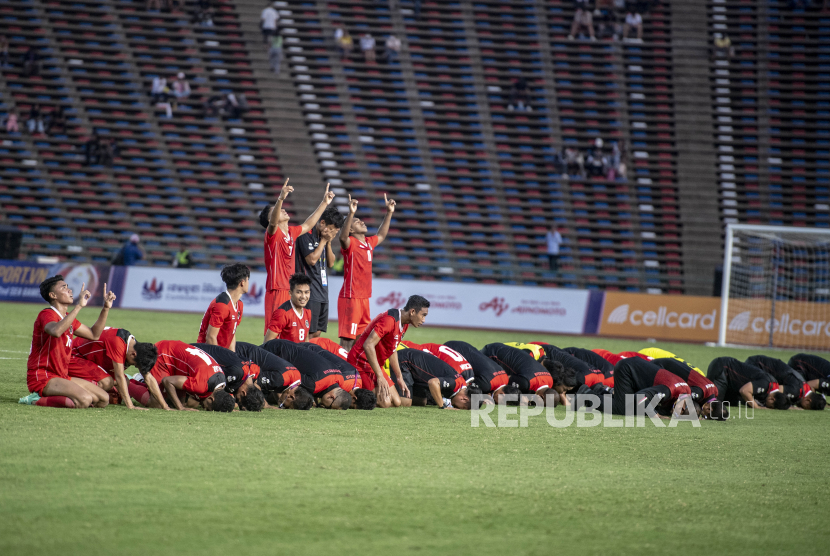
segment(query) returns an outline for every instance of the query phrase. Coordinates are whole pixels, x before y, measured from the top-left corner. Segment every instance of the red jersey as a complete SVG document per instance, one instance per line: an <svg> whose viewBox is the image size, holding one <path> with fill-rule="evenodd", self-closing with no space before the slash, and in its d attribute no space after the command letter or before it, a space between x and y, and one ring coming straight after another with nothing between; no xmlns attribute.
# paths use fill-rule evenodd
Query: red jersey
<svg viewBox="0 0 830 556"><path fill-rule="evenodd" d="M344 259L344 280L339 297L344 298L369 299L372 295L372 266L373 252L379 242L377 236L366 237L366 242L361 242L352 237L348 249L340 249Z"/></svg>
<svg viewBox="0 0 830 556"><path fill-rule="evenodd" d="M77 318L61 337L56 338L45 332L45 326L49 323L62 321L65 315L61 315L58 310L51 306L40 311L34 324L32 340L26 369L30 373L37 373L44 371L57 375L62 378L67 378L72 346L72 337L81 324Z"/></svg>
<svg viewBox="0 0 830 556"><path fill-rule="evenodd" d="M243 302L240 300L235 308L227 290L215 298L210 304L202 320L198 336L197 343L207 343L206 337L208 325L218 329L217 340L217 345L229 349L234 338L236 329L241 320L243 312Z"/></svg>
<svg viewBox="0 0 830 556"><path fill-rule="evenodd" d="M638 357L647 361L652 361L653 358L647 355L638 352L630 351L624 351L617 354L617 355L623 358Z"/></svg>
<svg viewBox="0 0 830 556"><path fill-rule="evenodd" d="M599 355L609 362L613 365L615 365L621 360L626 358L620 355L614 354L606 350L602 349L594 349L593 352Z"/></svg>
<svg viewBox="0 0 830 556"><path fill-rule="evenodd" d="M372 369L369 364L363 347L366 340L374 330L381 340L375 347L376 356L379 366L383 366L390 356L394 353L409 326L401 323L401 309L390 309L374 318L355 342L349 353L347 361L358 369L370 373Z"/></svg>
<svg viewBox="0 0 830 556"><path fill-rule="evenodd" d="M348 360L348 351L338 344L327 338L320 337L308 339L308 341L317 345L329 352L338 356L344 360Z"/></svg>
<svg viewBox="0 0 830 556"><path fill-rule="evenodd" d="M203 398L207 397L218 387L227 383L221 366L203 350L180 341L159 341L156 345L158 352L158 359L151 373L159 385L166 376L184 376L188 377L183 387L185 391Z"/></svg>
<svg viewBox="0 0 830 556"><path fill-rule="evenodd" d="M307 341L309 335L309 331L311 318L311 313L309 309L303 308L301 316L297 313L290 300L275 309L272 314L267 328L277 334L279 339L289 340L298 343Z"/></svg>
<svg viewBox="0 0 830 556"><path fill-rule="evenodd" d="M473 376L472 365L458 352L444 345L433 343L417 344L407 341L402 341L403 344L414 349L419 349L437 357L452 367L456 373L472 380Z"/></svg>
<svg viewBox="0 0 830 556"><path fill-rule="evenodd" d="M89 340L78 337L74 338L72 344L72 358L81 358L94 363L108 373L112 373L115 362L126 366L126 353L129 342L135 338L126 329L111 328L107 327L101 334L98 340Z"/></svg>
<svg viewBox="0 0 830 556"><path fill-rule="evenodd" d="M287 236L279 227L273 235L268 235L267 230L264 239L264 256L267 276L266 283L267 290L289 290L289 278L295 271L295 240L302 232L302 226L289 226Z"/></svg>

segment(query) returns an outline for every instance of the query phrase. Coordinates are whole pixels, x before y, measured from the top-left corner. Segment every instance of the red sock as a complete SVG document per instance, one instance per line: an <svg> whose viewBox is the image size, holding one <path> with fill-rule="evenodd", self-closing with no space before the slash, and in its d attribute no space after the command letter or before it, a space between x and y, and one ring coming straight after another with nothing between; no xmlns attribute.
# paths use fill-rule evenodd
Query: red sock
<svg viewBox="0 0 830 556"><path fill-rule="evenodd" d="M148 407L150 399L150 395L147 387L139 384L134 381L130 381L128 384L128 391L130 396L139 402L143 406Z"/></svg>
<svg viewBox="0 0 830 556"><path fill-rule="evenodd" d="M35 406L58 408L75 408L75 404L70 398L62 396L49 396L47 397L42 397L36 402Z"/></svg>

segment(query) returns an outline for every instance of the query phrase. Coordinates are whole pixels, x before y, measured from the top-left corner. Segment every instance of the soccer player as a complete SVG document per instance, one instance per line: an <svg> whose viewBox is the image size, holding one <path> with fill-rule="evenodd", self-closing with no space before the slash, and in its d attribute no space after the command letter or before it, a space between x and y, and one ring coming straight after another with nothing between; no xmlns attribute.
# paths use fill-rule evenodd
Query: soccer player
<svg viewBox="0 0 830 556"><path fill-rule="evenodd" d="M221 366L206 353L200 349L179 341L164 340L155 344L158 351L158 356L155 366L148 372L143 375L152 397L150 407L169 410L168 401L178 410L196 410L193 408L184 406L180 398L179 391L183 391L181 397L188 401L190 396L194 396L206 410L229 412L234 409L235 402L232 396L224 391L226 380ZM162 394L161 386L167 391L167 401Z"/></svg>
<svg viewBox="0 0 830 556"><path fill-rule="evenodd" d="M433 343L417 344L405 340L400 342L408 348L420 350L431 354L452 367L456 372L464 377L465 381L469 383L474 377L474 373L472 369L472 365L459 353L445 345Z"/></svg>
<svg viewBox="0 0 830 556"><path fill-rule="evenodd" d="M245 381L237 390L236 395L240 408L256 411L256 407L272 408L271 403L275 407L280 405L280 395L290 389L299 387L301 380L301 375L296 367L282 358L277 356L258 346L244 342L237 342L236 353L243 362L243 368L246 373ZM309 409L312 402L311 396L306 393ZM263 397L261 402L255 391L260 392ZM292 391L290 403L294 403L294 396Z"/></svg>
<svg viewBox="0 0 830 556"><path fill-rule="evenodd" d="M82 284L81 293L73 310L67 313L68 306L75 302L72 291L61 275L56 275L43 281L40 285L40 295L51 306L40 311L34 324L31 347L27 363L27 387L32 394L24 398L25 403L46 407L87 408L91 406L102 408L109 404L109 395L97 385L82 379L70 377L68 373L71 354L72 336L76 335L89 340L98 340L105 327L108 313L116 296L104 286L104 303L99 317L91 328L79 322L76 318L81 309L87 306L92 294Z"/></svg>
<svg viewBox="0 0 830 556"><path fill-rule="evenodd" d="M198 335L197 342L213 345L217 345L234 351L236 341L235 334L243 313L243 303L240 298L249 291L250 269L241 262L224 266L221 272L221 278L227 289L212 301L203 317Z"/></svg>
<svg viewBox="0 0 830 556"><path fill-rule="evenodd" d="M654 359L662 359L671 358L686 364L688 365L697 372L704 376L706 375L700 368L696 367L683 359L668 351L658 348L645 348L640 350L638 352Z"/></svg>
<svg viewBox="0 0 830 556"><path fill-rule="evenodd" d="M795 370L800 372L812 389L826 395L830 394L830 361L816 355L800 353L795 355L789 360L788 365Z"/></svg>
<svg viewBox="0 0 830 556"><path fill-rule="evenodd" d="M763 355L758 355L747 358L746 363L755 366L768 373L778 382L782 390L795 409L823 410L827 402L822 394L815 392L800 373L781 360Z"/></svg>
<svg viewBox="0 0 830 556"><path fill-rule="evenodd" d="M109 392L115 386L118 396L124 403L128 409L147 409L134 407L130 397L147 402L147 389L130 383L125 374L125 368L132 366L149 371L155 364L158 355L155 345L148 343L138 343L128 330L107 327L96 341L78 337L74 338L72 344L72 356L69 366L69 376L79 378L97 384L102 390Z"/></svg>
<svg viewBox="0 0 830 556"><path fill-rule="evenodd" d="M339 239L344 260L344 279L338 300L338 335L344 348L348 350L353 346L357 337L361 335L371 319L369 300L372 294L372 262L374 249L384 241L388 234L396 203L384 195L387 212L376 236L366 237L368 229L366 223L354 217L359 202L349 196L349 212L339 234Z"/></svg>
<svg viewBox="0 0 830 556"><path fill-rule="evenodd" d="M536 343L504 342L505 345L523 350L534 358L535 360L540 362L547 357L547 352L542 345Z"/></svg>
<svg viewBox="0 0 830 556"><path fill-rule="evenodd" d="M469 386L474 386L486 394L490 395L494 402L498 404L501 394L517 395L521 393L518 388L509 385L509 375L500 365L485 355L469 343L460 341L447 341L444 345L454 350L463 356L472 366L474 377Z"/></svg>
<svg viewBox="0 0 830 556"><path fill-rule="evenodd" d="M613 377L614 365L596 353L588 349L572 347L567 348L564 348L564 350L587 364L591 368L601 371L605 377Z"/></svg>
<svg viewBox="0 0 830 556"><path fill-rule="evenodd" d="M425 322L430 304L428 300L418 294L409 297L405 306L401 309L390 309L375 317L358 338L349 352L348 360L360 373L363 387L374 392L377 398L377 407L382 408L405 406L411 405L408 386L404 383L398 363L396 350L409 326L420 327ZM394 382L383 370L383 366L388 359L390 363L390 369L395 378ZM395 388L390 388L396 384L401 387L402 398Z"/></svg>
<svg viewBox="0 0 830 556"><path fill-rule="evenodd" d="M311 280L307 275L297 273L291 276L289 282L291 290L291 298L274 310L268 323L264 343L276 338L298 342L307 342L312 318L311 313L306 307L310 296L310 288Z"/></svg>
<svg viewBox="0 0 830 556"><path fill-rule="evenodd" d="M317 337L319 338L310 338L309 343L315 344L336 355L346 361L348 357L348 351L338 344L327 338Z"/></svg>
<svg viewBox="0 0 830 556"><path fill-rule="evenodd" d="M437 407L445 409L461 409L468 410L472 407L466 381L462 375L456 372L452 366L427 351L415 349L404 349L397 352L399 366L405 381L411 389L413 406L426 406L430 397ZM475 393L482 393L479 389L475 389Z"/></svg>
<svg viewBox="0 0 830 556"><path fill-rule="evenodd" d="M721 357L713 360L710 364L706 376L718 387L718 401L725 401L731 404L737 404L742 401L749 407L760 409L764 408L786 410L790 408L790 403L778 384L772 376L755 366L743 363L733 357Z"/></svg>
<svg viewBox="0 0 830 556"><path fill-rule="evenodd" d="M652 363L666 370L679 377L687 383L690 389L693 401L700 407L698 414L706 419L721 420L728 418L728 411L724 411L723 404L717 401L718 395L718 388L713 382L686 362L673 357L655 358Z"/></svg>
<svg viewBox="0 0 830 556"><path fill-rule="evenodd" d="M628 357L619 361L615 366L615 383L612 396L612 414L627 415L625 399L626 395L635 395L634 402L636 406L646 406L656 397L660 399L656 407L656 414L663 418L669 418L672 413L677 414L687 412L686 402L691 403L691 390L686 382L676 375L647 360L637 357Z"/></svg>
<svg viewBox="0 0 830 556"><path fill-rule="evenodd" d="M329 308L328 279L327 270L335 264L336 257L332 248L332 242L343 225L344 219L336 207L329 206L323 213L317 225L307 233L297 238L296 243L296 265L297 271L306 275L311 279L311 292L308 307L311 313L310 339L320 337L323 332L327 331Z"/></svg>
<svg viewBox="0 0 830 556"><path fill-rule="evenodd" d="M376 406L376 397L374 392L364 389L362 385L362 380L356 368L352 365L344 358L340 354L332 352L318 344L309 342L300 345L305 348L310 350L327 360L329 364L339 369L343 379L342 389L350 393L352 400L352 407L365 410L373 410ZM329 342L344 352L343 348L333 342Z"/></svg>
<svg viewBox="0 0 830 556"><path fill-rule="evenodd" d="M244 381L247 375L243 367L243 361L235 352L223 347L219 346L202 343L190 344L206 353L220 366L225 377L226 384L224 389L229 393L234 394Z"/></svg>
<svg viewBox="0 0 830 556"><path fill-rule="evenodd" d="M339 369L325 358L300 344L280 339L274 339L263 344L262 348L294 364L301 374L301 387L305 389L316 398L317 405L329 409L339 409L348 410L351 404L351 395L343 389L344 381Z"/></svg>
<svg viewBox="0 0 830 556"><path fill-rule="evenodd" d="M296 238L312 229L335 196L327 184L323 200L316 209L301 226L289 226L290 217L282 207L283 202L294 189L288 185L287 177L277 201L273 206L269 205L263 208L259 216L259 222L266 231L264 239L264 256L267 276L265 302L265 335L272 311L290 299L289 277L295 272L295 255L294 250Z"/></svg>
<svg viewBox="0 0 830 556"><path fill-rule="evenodd" d="M545 404L555 407L559 397L553 389L553 379L545 367L524 351L501 343L492 343L487 345L481 350L483 354L498 363L509 375L509 383L518 388L522 394L534 394L541 397Z"/></svg>

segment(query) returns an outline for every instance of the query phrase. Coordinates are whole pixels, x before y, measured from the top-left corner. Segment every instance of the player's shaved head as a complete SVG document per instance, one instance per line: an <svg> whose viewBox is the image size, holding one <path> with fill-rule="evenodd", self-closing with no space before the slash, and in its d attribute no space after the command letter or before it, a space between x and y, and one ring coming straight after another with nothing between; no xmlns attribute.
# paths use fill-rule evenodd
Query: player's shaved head
<svg viewBox="0 0 830 556"><path fill-rule="evenodd" d="M64 280L64 277L61 275L55 275L41 282L40 287L40 293L43 298L46 302L51 304L52 300L49 294L50 294L58 283Z"/></svg>
<svg viewBox="0 0 830 556"><path fill-rule="evenodd" d="M250 269L245 265L241 263L234 263L223 267L220 274L222 280L229 290L234 290L246 279L250 278Z"/></svg>
<svg viewBox="0 0 830 556"><path fill-rule="evenodd" d="M332 393L332 399L330 403L327 407L328 409L343 410L347 410L350 408L352 399L350 393L337 387Z"/></svg>
<svg viewBox="0 0 830 556"><path fill-rule="evenodd" d="M136 342L135 347L136 356L135 365L141 375L143 376L150 372L155 365L158 357L158 349L153 343L142 343Z"/></svg>

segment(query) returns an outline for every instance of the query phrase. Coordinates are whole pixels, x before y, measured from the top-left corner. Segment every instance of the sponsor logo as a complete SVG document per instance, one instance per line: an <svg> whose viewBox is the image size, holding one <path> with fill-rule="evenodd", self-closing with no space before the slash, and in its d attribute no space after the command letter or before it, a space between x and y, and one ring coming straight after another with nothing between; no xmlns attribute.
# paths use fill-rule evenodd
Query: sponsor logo
<svg viewBox="0 0 830 556"><path fill-rule="evenodd" d="M406 298L404 298L401 292L392 291L387 295L376 299L375 303L381 307L403 307L406 302Z"/></svg>
<svg viewBox="0 0 830 556"><path fill-rule="evenodd" d="M678 328L684 329L699 328L705 330L711 330L715 327L717 311L713 310L710 314L671 311L665 306L659 307L657 311L630 310L628 303L617 307L611 312L606 320L610 324L629 324L636 326Z"/></svg>
<svg viewBox="0 0 830 556"><path fill-rule="evenodd" d="M495 297L488 302L482 303L479 305L479 309L482 313L490 309L495 310L496 316L500 316L509 309L510 305L506 303L504 298Z"/></svg>
<svg viewBox="0 0 830 556"><path fill-rule="evenodd" d="M246 304L256 304L260 303L263 297L264 293L264 288L258 287L256 283L251 283L249 289L248 293L243 294L242 299Z"/></svg>
<svg viewBox="0 0 830 556"><path fill-rule="evenodd" d="M160 299L163 293L163 289L164 287L163 282L157 282L156 278L153 278L149 285L146 281L143 285L142 292L142 297L146 300L150 301L154 301Z"/></svg>
<svg viewBox="0 0 830 556"><path fill-rule="evenodd" d="M775 334L787 334L795 336L823 336L830 337L830 321L816 320L805 320L794 318L788 313L783 314L780 319L773 319L763 316L752 317L751 311L745 311L735 316L728 325L729 330L740 332L750 331L757 334L773 332Z"/></svg>
<svg viewBox="0 0 830 556"><path fill-rule="evenodd" d="M744 331L749 326L751 317L751 311L744 311L735 316L730 322L728 326L728 330L739 331Z"/></svg>

